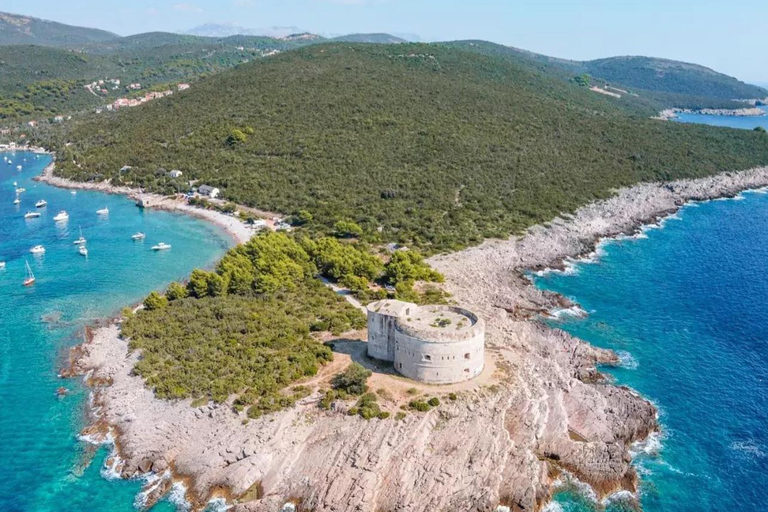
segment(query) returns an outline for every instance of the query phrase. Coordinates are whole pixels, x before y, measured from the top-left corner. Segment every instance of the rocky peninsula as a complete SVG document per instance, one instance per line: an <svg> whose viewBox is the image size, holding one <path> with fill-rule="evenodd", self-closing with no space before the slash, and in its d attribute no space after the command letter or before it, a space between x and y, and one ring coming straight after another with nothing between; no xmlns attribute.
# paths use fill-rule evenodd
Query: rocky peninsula
<svg viewBox="0 0 768 512"><path fill-rule="evenodd" d="M431 264L446 275L446 285L458 301L482 315L486 323L486 349L490 359L478 380L458 386L420 386L432 394L456 393L457 397L426 413L411 413L402 421L349 417L344 406L326 412L318 409L319 390L302 400L296 407L246 422L226 404L192 407L189 401L160 401L131 370L141 354L130 353L115 324L95 330L90 341L77 349L75 370L85 374L93 389L93 424L84 432L92 438L116 441L109 463L114 471L126 478L152 474L142 499L151 504L177 481L183 482L193 508L200 509L212 498L226 499L242 512L278 511L289 501L304 510L327 511L350 510L370 511L493 510L502 505L516 511L536 511L545 505L564 472L589 485L599 497L637 489L637 475L631 465L630 446L658 429L654 405L628 388L612 384L596 369L598 364L619 364L616 355L541 324L536 318L553 308L570 306L564 298L534 288L525 271L564 266L567 260L589 254L601 238L634 234L642 224L653 223L691 201L733 196L743 190L768 186L768 167L698 179L659 184L643 184L617 191L613 197L589 205L513 239L488 241L477 247L431 258ZM375 371L374 378L392 384L396 395L413 384L391 376L360 355L355 332L337 356L339 363L357 357ZM330 378L331 367L306 384L313 387Z"/></svg>
<svg viewBox="0 0 768 512"><path fill-rule="evenodd" d="M656 119L667 120L677 118L679 114L695 114L710 115L732 117L759 117L767 115L765 111L755 106L750 108L728 109L716 109L708 108L698 109L678 108L666 109L659 113Z"/></svg>

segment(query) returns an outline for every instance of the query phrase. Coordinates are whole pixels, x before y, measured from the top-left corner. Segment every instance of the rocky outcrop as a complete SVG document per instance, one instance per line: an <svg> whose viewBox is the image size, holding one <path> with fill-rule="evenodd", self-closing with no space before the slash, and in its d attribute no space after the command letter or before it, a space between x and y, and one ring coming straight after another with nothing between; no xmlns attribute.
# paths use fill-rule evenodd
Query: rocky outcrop
<svg viewBox="0 0 768 512"><path fill-rule="evenodd" d="M768 168L698 180L642 185L618 191L613 198L584 207L575 214L532 229L523 238L491 242L454 254L435 257L430 262L447 277L447 285L457 300L485 318L487 350L497 359L492 384L469 386L456 401L447 401L428 413L411 413L402 421L347 417L344 405L327 412L317 409L317 393L291 409L246 422L226 404L192 407L189 402L158 401L131 370L139 354L129 354L116 325L99 329L82 350L78 371L91 373L96 403L102 423L113 427L120 463L114 466L126 478L145 472L170 473L187 483L190 501L199 507L215 495L232 500L237 511L273 512L289 501L314 511L415 511L448 510L490 511L503 504L516 511L536 511L551 497L553 481L563 470L591 486L600 497L622 489L636 491L637 477L630 463L629 446L657 428L655 407L631 390L606 381L596 369L596 363L616 363L615 355L530 319L551 307L568 305L562 298L533 288L522 271L563 265L566 260L592 251L600 238L633 233L641 224L652 222L688 201L733 195L744 189L768 186Z"/></svg>

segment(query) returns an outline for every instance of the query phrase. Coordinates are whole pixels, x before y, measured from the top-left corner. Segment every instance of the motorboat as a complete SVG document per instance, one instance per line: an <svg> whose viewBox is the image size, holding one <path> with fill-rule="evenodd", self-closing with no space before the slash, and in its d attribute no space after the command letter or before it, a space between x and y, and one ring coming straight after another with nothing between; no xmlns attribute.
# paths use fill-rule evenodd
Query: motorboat
<svg viewBox="0 0 768 512"><path fill-rule="evenodd" d="M171 245L163 242L161 242L151 248L154 251L158 251L171 249Z"/></svg>
<svg viewBox="0 0 768 512"><path fill-rule="evenodd" d="M107 215L109 214L109 210L106 206L105 208L97 210L96 213L99 215Z"/></svg>
<svg viewBox="0 0 768 512"><path fill-rule="evenodd" d="M77 191L73 190L71 191L71 195L76 195L77 193Z"/></svg>
<svg viewBox="0 0 768 512"><path fill-rule="evenodd" d="M40 245L38 245L31 248L30 251L33 254L44 254L46 250L45 250L44 246Z"/></svg>
<svg viewBox="0 0 768 512"><path fill-rule="evenodd" d="M21 193L26 192L26 189L22 187L20 187L15 190L16 194L20 194Z"/></svg>
<svg viewBox="0 0 768 512"><path fill-rule="evenodd" d="M33 285L36 279L28 263L29 262L25 262L26 267L27 275L24 281L23 282L23 286L28 286Z"/></svg>
<svg viewBox="0 0 768 512"><path fill-rule="evenodd" d="M69 217L67 212L62 210L57 215L52 218L56 222L61 222L66 221L70 218Z"/></svg>
<svg viewBox="0 0 768 512"><path fill-rule="evenodd" d="M14 206L15 205L21 204L19 203L21 202L19 197L16 197L14 201L13 202Z"/></svg>
<svg viewBox="0 0 768 512"><path fill-rule="evenodd" d="M28 211L24 216L25 219L36 218L40 217L42 215L38 212L34 212Z"/></svg>
<svg viewBox="0 0 768 512"><path fill-rule="evenodd" d="M79 254L87 257L88 255L88 250L85 245L80 245L78 248L78 250Z"/></svg>
<svg viewBox="0 0 768 512"><path fill-rule="evenodd" d="M136 241L145 239L146 235L145 234L141 232L138 232L133 235L132 235L131 239Z"/></svg>
<svg viewBox="0 0 768 512"><path fill-rule="evenodd" d="M3 261L0 261L0 269L5 269L6 265L7 264Z"/></svg>
<svg viewBox="0 0 768 512"><path fill-rule="evenodd" d="M42 208L47 206L47 201L43 200L39 200L39 201L35 203L35 207L38 208Z"/></svg>
<svg viewBox="0 0 768 512"><path fill-rule="evenodd" d="M17 170L22 170L22 166L21 165L17 165Z"/></svg>

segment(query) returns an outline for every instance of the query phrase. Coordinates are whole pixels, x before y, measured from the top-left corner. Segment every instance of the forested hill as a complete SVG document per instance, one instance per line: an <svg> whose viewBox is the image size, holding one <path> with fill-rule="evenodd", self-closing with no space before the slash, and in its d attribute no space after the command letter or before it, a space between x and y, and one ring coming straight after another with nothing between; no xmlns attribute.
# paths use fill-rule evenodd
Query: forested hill
<svg viewBox="0 0 768 512"><path fill-rule="evenodd" d="M699 65L665 59L646 57L614 57L583 62L556 58L520 49L482 41L455 41L442 44L475 52L518 60L523 59L542 70L567 77L586 74L615 86L625 88L655 100L666 107L673 106L696 106L696 101L702 106L718 106L718 102L725 106L722 102L737 99L768 98L768 89L748 84L729 76Z"/></svg>
<svg viewBox="0 0 768 512"><path fill-rule="evenodd" d="M500 58L437 45L416 44L376 45L337 43L310 46L247 64L201 81L192 90L132 110L116 113L76 126L58 144L58 173L79 180L113 178L117 184L124 178L153 190L176 191L176 185L157 169L183 169L185 178L220 187L225 197L241 203L291 214L304 210L313 216L312 229L329 229L338 220L355 220L370 237L413 244L432 250L454 249L490 237L506 236L610 194L613 189L639 182L700 176L768 163L768 138L759 133L658 121L635 115L616 100L542 72L525 59ZM132 166L130 179L118 172L125 165Z"/></svg>
<svg viewBox="0 0 768 512"><path fill-rule="evenodd" d="M734 78L717 72L703 66L682 62L656 58L628 56L595 60L581 63L586 72L609 81L629 85L635 88L695 96L707 96L725 99L763 98L768 97L768 90L742 82Z"/></svg>
<svg viewBox="0 0 768 512"><path fill-rule="evenodd" d="M104 41L118 38L118 35L105 31L96 29L73 26L27 16L0 12L0 45L25 45L32 44L36 45L61 47L76 44Z"/></svg>

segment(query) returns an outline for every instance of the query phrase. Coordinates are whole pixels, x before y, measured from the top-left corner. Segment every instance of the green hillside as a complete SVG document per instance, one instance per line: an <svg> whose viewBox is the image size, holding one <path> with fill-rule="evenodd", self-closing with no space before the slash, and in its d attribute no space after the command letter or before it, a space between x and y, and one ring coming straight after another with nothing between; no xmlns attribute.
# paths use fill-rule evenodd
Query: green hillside
<svg viewBox="0 0 768 512"><path fill-rule="evenodd" d="M661 122L638 116L612 99L542 72L524 59L499 58L436 45L371 45L327 44L311 46L255 62L204 80L187 93L76 126L60 143L59 174L81 180L117 176L123 165L133 166L131 179L152 190L175 190L175 185L156 175L158 167L183 169L185 176L220 187L225 197L244 204L289 213L306 210L314 216L310 228L329 231L337 220L351 219L363 226L368 238L399 241L433 250L451 249L516 232L610 194L614 188L639 182L701 176L768 163L768 138L754 132Z"/></svg>
<svg viewBox="0 0 768 512"><path fill-rule="evenodd" d="M698 65L663 59L644 57L616 57L582 62L556 58L519 49L482 41L458 41L440 44L515 61L524 60L540 70L567 79L583 74L591 75L599 85L606 83L627 89L640 95L639 102L658 109L674 106L690 108L718 107L735 108L741 106L730 101L735 99L768 97L768 90L742 82L737 79Z"/></svg>
<svg viewBox="0 0 768 512"><path fill-rule="evenodd" d="M704 97L711 97L727 100L745 98L768 98L768 90L742 82L732 77L719 73L700 65L657 58L641 57L614 57L610 58L595 60L582 63L585 71L597 77L614 82L645 90Z"/></svg>
<svg viewBox="0 0 768 512"><path fill-rule="evenodd" d="M67 25L32 17L0 12L0 45L26 45L30 44L46 46L64 47L69 45L105 41L120 37L115 34L101 30Z"/></svg>
<svg viewBox="0 0 768 512"><path fill-rule="evenodd" d="M306 43L285 41L263 37L237 36L221 39L162 33L148 33L103 42L75 45L70 49L25 45L0 46L0 119L24 118L70 112L103 105L127 94L124 86L116 90L109 89L107 95L95 95L85 90L83 85L99 79L118 78L124 84L139 82L146 88L171 83L194 80L267 55L274 51L284 51Z"/></svg>

